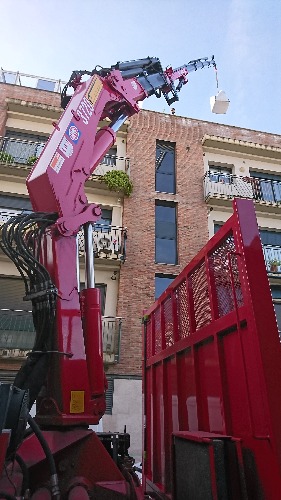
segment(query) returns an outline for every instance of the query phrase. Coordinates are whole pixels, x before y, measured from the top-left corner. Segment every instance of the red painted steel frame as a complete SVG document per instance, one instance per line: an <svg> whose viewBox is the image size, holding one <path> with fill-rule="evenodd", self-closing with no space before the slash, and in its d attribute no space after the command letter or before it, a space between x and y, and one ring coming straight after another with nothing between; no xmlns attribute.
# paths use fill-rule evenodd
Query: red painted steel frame
<svg viewBox="0 0 281 500"><path fill-rule="evenodd" d="M149 310L144 313L144 457L144 489L158 491L165 498L173 498L172 434L182 431L189 431L194 436L203 431L240 440L242 452L248 498L264 498L268 500L280 499L281 480L281 348L273 305L253 203L249 200L234 200L234 214L182 272Z"/></svg>

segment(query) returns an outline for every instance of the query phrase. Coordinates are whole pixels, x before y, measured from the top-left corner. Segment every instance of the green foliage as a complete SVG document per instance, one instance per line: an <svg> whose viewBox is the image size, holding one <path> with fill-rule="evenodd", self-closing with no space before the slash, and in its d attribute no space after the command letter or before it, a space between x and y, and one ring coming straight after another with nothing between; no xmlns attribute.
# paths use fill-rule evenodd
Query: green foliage
<svg viewBox="0 0 281 500"><path fill-rule="evenodd" d="M112 170L103 175L100 180L106 184L110 190L113 190L119 192L123 192L126 196L130 196L133 190L133 185L129 177L125 172L117 170Z"/></svg>
<svg viewBox="0 0 281 500"><path fill-rule="evenodd" d="M36 156L33 156L29 157L27 161L27 165L31 165L30 166L34 164L37 160L38 158Z"/></svg>
<svg viewBox="0 0 281 500"><path fill-rule="evenodd" d="M269 260L268 263L270 266L279 266L281 265L281 261L280 261L276 259L271 259L273 260Z"/></svg>
<svg viewBox="0 0 281 500"><path fill-rule="evenodd" d="M0 151L0 162L7 163L12 163L14 160L13 156L8 153L2 151L1 153Z"/></svg>

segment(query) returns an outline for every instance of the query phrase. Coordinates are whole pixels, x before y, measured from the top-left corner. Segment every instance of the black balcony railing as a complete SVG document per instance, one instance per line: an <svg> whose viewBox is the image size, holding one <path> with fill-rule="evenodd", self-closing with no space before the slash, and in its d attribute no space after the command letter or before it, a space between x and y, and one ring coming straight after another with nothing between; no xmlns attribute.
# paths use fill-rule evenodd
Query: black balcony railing
<svg viewBox="0 0 281 500"><path fill-rule="evenodd" d="M0 357L5 357L20 358L25 357L32 348L34 344L35 336L35 331L31 311L4 309L0 309ZM119 317L102 316L102 323L103 347L103 353L104 363L119 363L122 319Z"/></svg>
<svg viewBox="0 0 281 500"><path fill-rule="evenodd" d="M93 242L94 254L96 258L115 260L123 263L126 259L126 248L127 232L126 228L115 226L109 226L97 223L93 225ZM12 217L20 213L18 210L0 210L0 227ZM78 242L79 254L80 256L84 255L84 236L82 230L78 234Z"/></svg>
<svg viewBox="0 0 281 500"><path fill-rule="evenodd" d="M244 198L249 198L263 204L276 205L281 205L281 181L254 177L246 177L229 174L224 174L212 172L207 172L204 177L204 195L206 201L213 198L231 199L235 197Z"/></svg>
<svg viewBox="0 0 281 500"><path fill-rule="evenodd" d="M27 168L31 168L32 167L43 150L46 142L40 142L20 139L0 136L0 164L13 167L14 166L19 166ZM129 173L129 158L119 156L106 154L94 171L90 178L93 179L99 177L112 170L120 170Z"/></svg>
<svg viewBox="0 0 281 500"><path fill-rule="evenodd" d="M115 226L109 226L97 223L93 225L93 244L95 257L105 259L118 260L125 263L126 257L126 246L127 232L126 228ZM78 237L79 253L80 255L84 254L84 236L82 231L78 233Z"/></svg>

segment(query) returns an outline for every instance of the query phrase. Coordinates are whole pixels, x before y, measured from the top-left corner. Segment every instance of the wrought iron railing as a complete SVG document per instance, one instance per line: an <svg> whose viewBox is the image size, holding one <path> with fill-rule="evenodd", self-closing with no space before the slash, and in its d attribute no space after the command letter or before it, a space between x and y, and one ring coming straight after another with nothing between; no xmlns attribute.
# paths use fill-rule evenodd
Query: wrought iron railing
<svg viewBox="0 0 281 500"><path fill-rule="evenodd" d="M220 172L207 172L204 177L204 196L206 201L211 198L216 198L231 199L235 197L252 199L260 203L272 205L277 205L281 204L281 181L261 178L256 177L238 176L230 174L223 174Z"/></svg>
<svg viewBox="0 0 281 500"><path fill-rule="evenodd" d="M66 82L60 80L47 78L28 74L6 70L2 68L0 70L0 82L8 84L16 85L34 88L48 91L61 93L62 90Z"/></svg>
<svg viewBox="0 0 281 500"><path fill-rule="evenodd" d="M126 246L127 232L126 228L121 227L117 226L109 226L97 223L93 225L93 244L95 257L100 258L106 259L117 260L124 262L126 258ZM78 234L79 255L84 255L84 236L82 230Z"/></svg>
<svg viewBox="0 0 281 500"><path fill-rule="evenodd" d="M22 166L24 165L30 168L35 162L41 153L45 145L45 142L32 141L13 138L4 137L0 137L0 163L9 166L13 166L18 165Z"/></svg>
<svg viewBox="0 0 281 500"><path fill-rule="evenodd" d="M27 168L31 168L39 157L45 146L46 142L33 141L7 137L0 136L0 164L3 164L7 166L19 166ZM106 154L89 179L93 179L99 177L112 170L120 170L129 173L129 158L120 156Z"/></svg>
<svg viewBox="0 0 281 500"><path fill-rule="evenodd" d="M126 248L127 232L126 228L115 226L109 226L97 223L93 225L93 244L94 254L96 258L116 260L117 261L125 262L126 258ZM0 210L0 228L7 221L14 216L20 213L18 210ZM82 230L78 234L78 242L79 254L80 256L84 255L84 236Z"/></svg>
<svg viewBox="0 0 281 500"><path fill-rule="evenodd" d="M23 310L0 309L0 357L22 358L26 356L33 346L35 338L35 331L31 311ZM121 328L122 324L122 317L102 316L102 323L103 347L103 353L104 363L118 363L120 355Z"/></svg>

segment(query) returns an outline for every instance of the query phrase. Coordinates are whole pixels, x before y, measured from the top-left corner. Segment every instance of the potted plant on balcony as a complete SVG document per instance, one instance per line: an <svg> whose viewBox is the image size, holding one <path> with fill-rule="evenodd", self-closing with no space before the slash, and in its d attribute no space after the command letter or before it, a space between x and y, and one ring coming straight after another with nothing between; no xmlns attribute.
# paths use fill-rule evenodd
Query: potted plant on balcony
<svg viewBox="0 0 281 500"><path fill-rule="evenodd" d="M3 163L12 163L14 160L13 156L10 154L3 151L1 151L0 154L0 162Z"/></svg>
<svg viewBox="0 0 281 500"><path fill-rule="evenodd" d="M123 192L126 196L130 196L132 192L133 188L133 185L129 177L125 172L117 170L111 170L113 171L109 171L104 175L100 178L100 181L106 184L110 190L113 190L119 192Z"/></svg>
<svg viewBox="0 0 281 500"><path fill-rule="evenodd" d="M35 162L39 159L35 156L30 156L27 160L27 165L31 166L35 164Z"/></svg>
<svg viewBox="0 0 281 500"><path fill-rule="evenodd" d="M281 265L281 261L280 261L276 259L272 259L268 261L268 263L270 267L270 271L272 272L276 272L278 271L278 267Z"/></svg>

